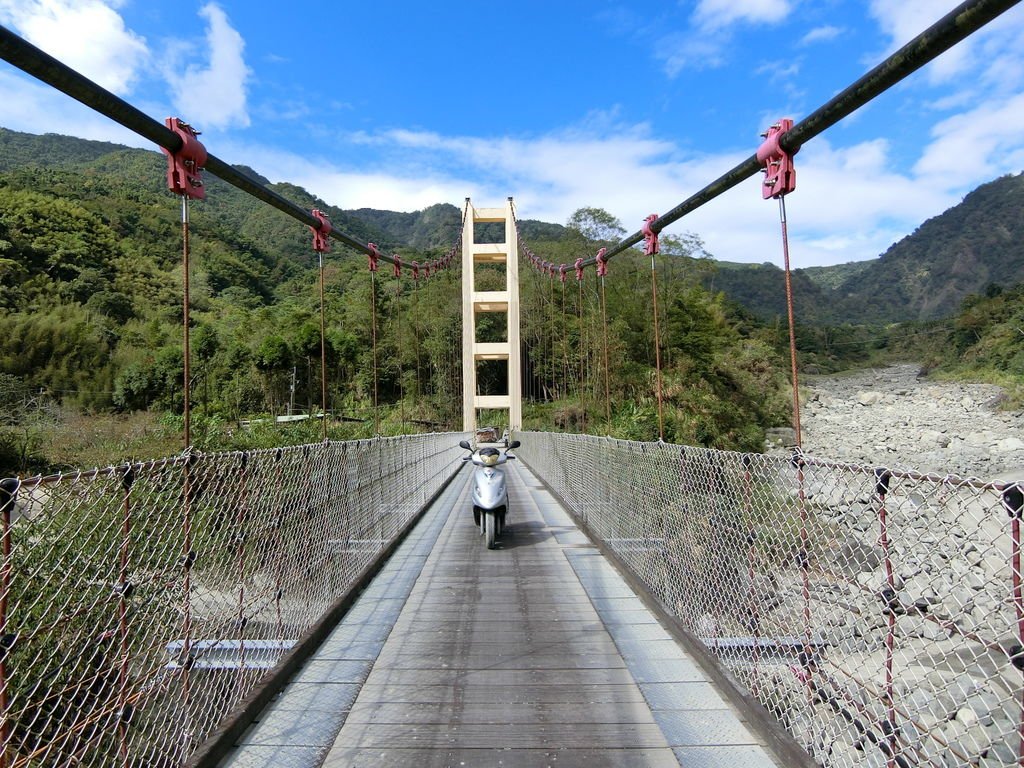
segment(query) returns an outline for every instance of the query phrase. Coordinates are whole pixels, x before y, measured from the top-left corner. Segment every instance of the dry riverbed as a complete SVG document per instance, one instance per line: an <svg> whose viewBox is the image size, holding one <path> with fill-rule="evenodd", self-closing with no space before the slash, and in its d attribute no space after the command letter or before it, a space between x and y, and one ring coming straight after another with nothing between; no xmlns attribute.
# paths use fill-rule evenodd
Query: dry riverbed
<svg viewBox="0 0 1024 768"><path fill-rule="evenodd" d="M919 368L911 363L880 369L871 369L838 375L805 377L801 382L806 395L802 408L803 448L808 454L840 460L991 479L1024 480L1024 412L999 410L1003 394L997 385L930 381L917 376Z"/></svg>

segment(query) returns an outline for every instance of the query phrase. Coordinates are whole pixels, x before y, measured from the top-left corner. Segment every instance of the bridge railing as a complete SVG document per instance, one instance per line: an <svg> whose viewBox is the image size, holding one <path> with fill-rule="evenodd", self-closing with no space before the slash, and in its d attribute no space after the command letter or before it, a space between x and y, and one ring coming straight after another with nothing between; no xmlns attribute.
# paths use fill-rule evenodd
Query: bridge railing
<svg viewBox="0 0 1024 768"><path fill-rule="evenodd" d="M0 764L4 766L111 765L180 766L231 711L353 584L459 466L458 434L427 434L234 453L192 454L86 472L1 483L3 564L0 576Z"/></svg>
<svg viewBox="0 0 1024 768"><path fill-rule="evenodd" d="M616 555L694 638L699 640L740 687L761 701L817 762L829 766L965 766L1022 764L1022 686L1024 617L1020 581L1021 485L831 462L807 456L779 457L565 434L521 433L520 457L561 496L594 536Z"/></svg>

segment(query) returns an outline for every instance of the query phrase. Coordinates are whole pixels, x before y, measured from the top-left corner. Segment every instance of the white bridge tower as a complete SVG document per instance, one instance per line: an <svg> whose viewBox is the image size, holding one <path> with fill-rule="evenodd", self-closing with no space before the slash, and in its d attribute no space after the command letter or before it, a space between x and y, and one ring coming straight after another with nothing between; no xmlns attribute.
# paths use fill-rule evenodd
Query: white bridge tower
<svg viewBox="0 0 1024 768"><path fill-rule="evenodd" d="M462 242L463 338L463 427L465 431L475 431L478 425L478 414L481 409L508 410L507 424L512 431L520 431L522 424L521 362L520 355L520 308L518 266L518 247L512 206L513 201L510 196L503 208L474 208L469 198L465 201L467 207ZM507 361L506 387L504 392L478 393L478 364L482 361ZM486 313L504 313L507 320L504 341L478 342L477 316ZM504 266L505 283L504 290L480 291L476 289L476 269L478 265ZM475 225L484 223L502 223L504 227L504 242L475 243Z"/></svg>

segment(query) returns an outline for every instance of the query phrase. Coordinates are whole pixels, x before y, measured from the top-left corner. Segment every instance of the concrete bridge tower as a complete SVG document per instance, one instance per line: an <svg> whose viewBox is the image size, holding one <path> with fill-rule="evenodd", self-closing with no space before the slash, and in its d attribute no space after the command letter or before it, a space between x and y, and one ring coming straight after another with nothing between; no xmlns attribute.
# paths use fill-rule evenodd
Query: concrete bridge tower
<svg viewBox="0 0 1024 768"><path fill-rule="evenodd" d="M468 197L462 243L463 307L463 429L474 432L478 425L478 414L481 409L508 410L508 426L514 431L522 428L521 405L520 310L517 240L512 206L513 200L509 197L504 208L475 208ZM504 392L478 393L478 365L483 361L506 361L507 369L506 388ZM505 339L499 342L478 342L477 317L485 313L504 313L507 321ZM483 265L504 266L505 290L479 291L476 287L476 268ZM476 224L500 223L504 224L504 242L475 243Z"/></svg>

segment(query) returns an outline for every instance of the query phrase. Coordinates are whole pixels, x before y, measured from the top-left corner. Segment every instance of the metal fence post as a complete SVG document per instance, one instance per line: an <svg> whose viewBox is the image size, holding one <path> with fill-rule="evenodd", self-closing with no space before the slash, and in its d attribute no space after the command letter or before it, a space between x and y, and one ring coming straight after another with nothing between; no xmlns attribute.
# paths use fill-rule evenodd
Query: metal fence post
<svg viewBox="0 0 1024 768"><path fill-rule="evenodd" d="M6 768L10 763L9 751L11 737L9 703L7 657L14 645L14 635L8 631L8 602L11 588L12 570L12 539L11 532L12 514L20 483L19 479L9 478L0 481L0 516L2 520L2 554L3 560L0 566L0 625L0 768Z"/></svg>

